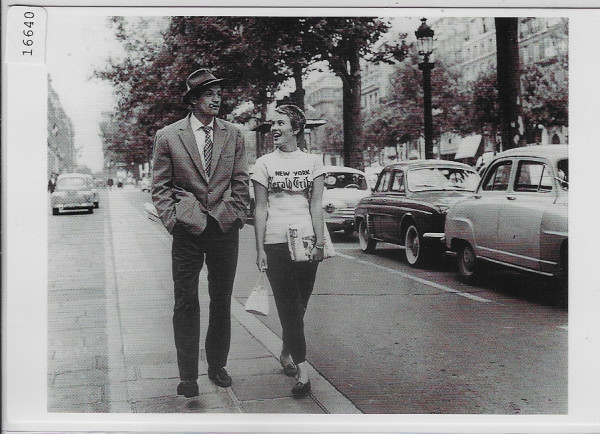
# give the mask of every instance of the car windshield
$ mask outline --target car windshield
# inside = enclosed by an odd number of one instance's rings
[[[328,189],[353,188],[361,190],[367,190],[368,186],[364,175],[356,173],[338,172],[328,172],[325,177],[325,187]]]
[[[407,186],[410,191],[447,190],[454,190],[475,191],[480,178],[475,171],[462,168],[450,167],[433,167],[431,168],[423,168],[410,170],[407,174]]]
[[[61,190],[65,190],[82,189],[86,187],[86,181],[82,178],[62,178],[57,181],[56,189]]]

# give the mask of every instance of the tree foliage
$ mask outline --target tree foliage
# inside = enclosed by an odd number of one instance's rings
[[[271,102],[275,91],[287,78],[294,77],[297,89],[295,101],[303,106],[302,73],[312,63],[324,60],[344,82],[344,145],[347,164],[362,168],[362,150],[360,112],[360,56],[370,56],[377,61],[401,60],[404,54],[401,47],[387,46],[379,54],[371,47],[390,26],[378,18],[310,17],[197,17],[172,17],[168,25],[157,40],[149,38],[143,27],[151,20],[142,20],[136,23],[121,17],[110,18],[118,39],[122,41],[127,56],[120,60],[110,60],[105,68],[96,72],[96,77],[112,82],[118,99],[114,113],[107,121],[103,135],[107,147],[114,151],[114,157],[126,162],[146,162],[152,148],[151,138],[159,128],[182,117],[187,110],[180,101],[185,89],[184,77],[200,67],[208,67],[218,76],[227,79],[222,115],[231,115],[234,109],[246,102],[251,112],[235,113],[243,119],[259,114],[264,122],[267,104]]]
[[[365,124],[366,138],[373,144],[377,144],[381,147],[386,146],[394,146],[399,143],[412,142],[423,136],[424,130],[423,97],[423,74],[418,68],[418,57],[414,54],[401,64],[392,76],[392,90],[389,96],[383,100],[381,105],[371,113]],[[446,131],[463,132],[468,129],[469,121],[469,94],[466,87],[462,86],[459,72],[448,66],[437,62],[431,73],[432,94],[433,130],[435,137]]]

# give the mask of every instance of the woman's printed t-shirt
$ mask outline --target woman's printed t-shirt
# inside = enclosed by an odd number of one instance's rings
[[[318,155],[306,153],[298,149],[292,152],[284,152],[278,149],[257,159],[251,179],[267,188],[268,198],[268,211],[264,244],[287,243],[287,232],[289,224],[304,221],[311,220],[309,201],[314,179],[324,173],[322,161]]]

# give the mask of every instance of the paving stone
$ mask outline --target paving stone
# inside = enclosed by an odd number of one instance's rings
[[[177,363],[175,350],[167,352],[157,352],[150,354],[127,354],[126,359],[126,365],[133,365],[137,366],[142,365],[158,364],[169,363]]]
[[[161,379],[172,378],[179,379],[179,374],[178,367],[177,363],[167,363],[169,364],[147,365],[142,365],[137,367],[141,379]]]
[[[228,394],[218,393],[205,393],[193,398],[177,397],[159,398],[134,402],[133,404],[135,413],[194,413],[198,412],[203,413],[211,412],[234,413],[239,412],[239,408],[236,407]]]
[[[231,347],[228,359],[230,360],[243,359],[251,359],[263,357],[271,354],[264,346],[254,339],[250,339],[243,344],[233,345]]]
[[[53,386],[59,388],[63,387],[80,386],[92,385],[93,386],[108,384],[108,380],[107,371],[91,369],[89,370],[84,370],[60,373],[55,375]]]
[[[69,403],[76,405],[96,403],[100,403],[102,396],[102,387],[98,386],[73,386],[75,387],[53,388],[48,391],[48,407],[52,408],[56,406],[65,406]]]
[[[295,414],[325,414],[324,410],[312,400],[310,396],[300,399],[295,399],[292,397],[283,398],[275,400],[265,400],[242,401],[240,404],[244,413],[272,413],[282,414],[286,413]]]
[[[154,379],[150,380],[146,379],[141,379],[128,383],[129,396],[131,400],[138,401],[153,398],[167,397],[176,395],[176,389],[180,379],[176,379]]]
[[[234,378],[232,388],[236,396],[240,401],[266,399],[289,397],[291,394],[291,390],[294,384],[294,380],[281,374],[266,374],[268,375]]]
[[[280,364],[272,355],[258,358],[243,360],[245,359],[229,359],[226,369],[227,368],[229,374],[233,377],[244,377],[268,374],[279,374],[283,372]]]
[[[91,355],[85,357],[80,357],[57,359],[52,359],[48,361],[48,373],[58,374],[58,373],[70,371],[81,370],[93,369],[95,366],[95,356]]]
[[[76,404],[70,404],[66,402],[58,403],[48,408],[48,412],[75,413],[108,413],[109,409],[108,404],[104,402],[98,403]]]

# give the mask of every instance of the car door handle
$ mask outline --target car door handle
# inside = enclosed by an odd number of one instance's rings
[[[507,199],[510,200],[516,200],[516,197],[514,196],[507,196]]]

